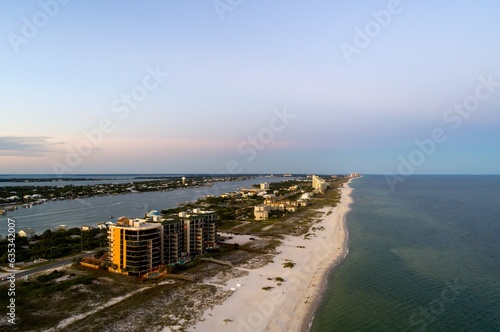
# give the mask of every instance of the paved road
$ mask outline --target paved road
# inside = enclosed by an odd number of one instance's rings
[[[72,264],[74,259],[80,257],[92,257],[94,254],[94,252],[88,252],[90,253],[86,253],[60,260],[55,261],[42,266],[32,268],[32,269],[23,270],[19,270],[15,275],[17,280],[26,276],[28,276],[32,274],[43,272],[48,270],[55,269],[68,265]],[[6,282],[8,281],[4,281],[2,283]]]

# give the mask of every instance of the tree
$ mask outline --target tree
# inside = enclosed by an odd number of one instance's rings
[[[50,230],[46,230],[46,232],[45,230],[41,236],[41,239],[48,239],[52,238],[53,234],[54,233]]]

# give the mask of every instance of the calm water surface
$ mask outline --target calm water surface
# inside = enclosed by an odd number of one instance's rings
[[[280,177],[261,177],[247,180],[239,181],[216,182],[213,186],[174,190],[163,192],[151,192],[87,198],[70,200],[50,201],[40,205],[34,205],[31,209],[21,208],[15,211],[11,211],[5,216],[0,216],[0,234],[4,237],[7,232],[7,218],[15,219],[17,230],[30,227],[41,233],[47,229],[51,229],[63,224],[70,228],[85,225],[96,227],[97,223],[113,220],[110,216],[116,217],[125,216],[133,218],[142,217],[151,209],[161,210],[176,207],[176,204],[197,200],[200,196],[211,195],[217,195],[244,187],[248,187],[261,182],[278,182],[284,179]]]
[[[312,326],[312,332],[327,331],[500,331],[500,176],[414,176],[396,186],[396,191],[391,192],[383,176],[366,176],[352,182],[354,203],[348,216],[349,238],[349,256],[328,276],[328,285]]]

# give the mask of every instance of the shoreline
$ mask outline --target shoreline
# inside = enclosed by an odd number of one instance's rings
[[[233,290],[233,294],[222,303],[204,312],[200,320],[193,326],[189,327],[187,331],[269,331],[309,331],[315,312],[319,305],[327,283],[326,277],[347,255],[348,234],[346,222],[352,200],[351,195],[350,179],[341,190],[341,201],[334,207],[326,207],[316,210],[322,213],[319,221],[313,225],[307,234],[302,236],[287,236],[278,248],[278,253],[268,265],[248,271],[247,275],[229,280],[220,288]],[[294,266],[290,268],[284,267],[287,263]]]
[[[328,284],[328,276],[347,256],[349,252],[348,244],[349,242],[349,232],[347,226],[347,216],[351,210],[351,205],[353,202],[351,195],[352,189],[349,185],[353,179],[350,179],[346,184],[348,191],[346,195],[347,202],[345,202],[347,210],[342,216],[342,228],[344,235],[344,240],[341,247],[342,249],[342,255],[338,256],[331,262],[325,262],[324,264],[326,269],[323,273],[321,279],[320,284],[317,290],[314,303],[309,306],[308,310],[303,317],[303,322],[300,331],[310,331],[315,317],[315,314],[323,299],[324,293]],[[342,199],[344,199],[344,193],[342,193]],[[328,256],[324,259],[327,260]]]

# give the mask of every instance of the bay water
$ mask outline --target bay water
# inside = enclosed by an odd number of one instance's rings
[[[153,209],[158,210],[173,208],[179,203],[192,202],[203,196],[210,195],[216,195],[237,190],[243,187],[248,187],[263,182],[274,182],[283,181],[283,177],[257,177],[252,179],[233,181],[222,181],[216,182],[211,186],[205,186],[158,192],[133,193],[120,195],[100,196],[78,199],[51,201],[28,208],[21,207],[17,210],[9,211],[7,215],[0,216],[0,235],[5,236],[8,230],[8,219],[15,220],[16,231],[30,227],[40,234],[46,230],[56,228],[60,225],[66,225],[67,228],[86,226],[96,227],[99,222],[113,221],[120,216],[135,218],[143,218],[148,211]]]

